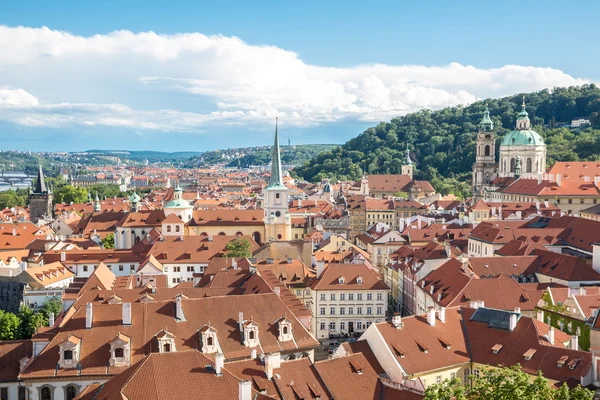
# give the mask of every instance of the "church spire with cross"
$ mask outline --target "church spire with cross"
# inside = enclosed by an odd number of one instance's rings
[[[273,148],[273,156],[271,168],[271,174],[269,182],[268,188],[279,187],[283,187],[283,176],[281,166],[281,161],[279,141],[278,134],[278,119],[276,116],[276,122],[274,143]]]

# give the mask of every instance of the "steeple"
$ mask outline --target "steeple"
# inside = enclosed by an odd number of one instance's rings
[[[483,131],[485,131],[489,132],[493,130],[493,121],[491,120],[489,110],[487,104],[486,105],[483,117],[480,123],[480,126]]]
[[[35,193],[39,194],[48,192],[43,172],[42,167],[40,164],[38,167],[38,173],[36,185],[34,192]]]
[[[516,129],[519,130],[529,130],[531,126],[530,120],[528,116],[528,112],[526,111],[525,98],[523,95],[522,106],[522,110],[518,113],[517,118]]]
[[[406,147],[406,165],[411,165],[413,164],[411,159],[410,156],[410,151],[407,142]]]
[[[93,209],[94,212],[100,212],[101,210],[101,206],[100,201],[98,195],[98,194],[96,191],[95,201]]]
[[[278,119],[276,116],[276,125],[274,142],[273,149],[273,156],[271,170],[271,174],[269,184],[266,188],[278,187],[283,186],[283,180],[281,168],[281,161],[279,144],[278,133]]]

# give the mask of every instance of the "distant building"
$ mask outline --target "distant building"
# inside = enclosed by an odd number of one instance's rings
[[[589,119],[581,118],[577,118],[579,119],[573,119],[571,123],[571,127],[574,128],[587,126],[591,125],[591,123]]]
[[[37,223],[41,219],[48,218],[52,218],[52,207],[53,195],[46,185],[42,168],[40,164],[38,171],[38,175],[36,185],[34,191],[29,196],[30,219],[33,223]]]

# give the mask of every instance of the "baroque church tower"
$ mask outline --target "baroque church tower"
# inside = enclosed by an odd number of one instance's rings
[[[33,193],[30,193],[29,198],[29,202],[30,218],[31,222],[36,223],[41,219],[48,218],[52,218],[53,210],[52,204],[53,200],[53,195],[46,185],[42,168],[39,164],[37,181]]]
[[[477,136],[476,159],[473,169],[473,196],[478,198],[482,197],[485,186],[490,184],[497,176],[497,167],[495,153],[495,139],[493,122],[490,117],[489,111],[487,105],[486,106]]]
[[[274,143],[273,148],[273,156],[270,180],[268,186],[263,190],[264,206],[264,216],[266,240],[291,240],[291,219],[289,213],[289,209],[288,190],[283,183],[283,176],[281,166],[281,161],[278,135],[277,118]]]

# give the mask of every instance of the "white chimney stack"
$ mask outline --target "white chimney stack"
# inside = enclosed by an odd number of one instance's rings
[[[542,173],[540,173],[542,172],[538,173],[537,183],[539,186],[542,182]]]
[[[252,398],[252,390],[251,381],[249,380],[242,380],[240,381],[239,382],[239,396],[238,400],[251,400]]]
[[[392,324],[396,329],[400,329],[402,326],[402,320],[401,315],[398,311],[397,313],[394,313],[392,317]]]
[[[17,230],[18,229],[14,228],[12,230],[12,235],[15,236],[17,235]]]
[[[280,368],[281,364],[281,354],[278,352],[266,354],[264,358],[265,368],[265,372],[266,376],[269,380],[273,378],[274,370]]]
[[[49,327],[53,327],[55,323],[55,317],[53,312],[50,312],[48,316],[49,318]]]
[[[221,376],[222,374],[222,369],[224,366],[225,356],[220,352],[216,354],[215,359],[215,371],[217,376]]]
[[[257,351],[255,348],[251,350],[251,359],[256,359],[257,357]]]
[[[237,263],[234,258],[233,260],[232,258],[232,266],[234,270],[235,270],[239,269],[237,267]]]
[[[129,302],[126,302],[122,303],[122,324],[125,325],[131,325],[132,323],[131,303]]]
[[[62,250],[60,260],[61,262],[65,262],[66,260],[66,253],[67,252],[63,251]]]
[[[558,186],[561,186],[561,174],[557,174],[556,177],[556,182]]]
[[[578,336],[576,335],[572,335],[571,338],[571,347],[570,345],[571,350],[579,350],[578,341]]]
[[[182,297],[181,295],[177,295],[176,298],[176,310],[175,317],[177,321],[185,321],[185,317],[183,312],[182,303]]]
[[[436,316],[435,309],[432,307],[431,306],[428,310],[427,315],[427,321],[430,326],[435,326],[436,322]]]
[[[511,314],[510,317],[509,325],[509,329],[512,333],[516,327],[517,323],[517,314]]]
[[[518,306],[514,308],[514,312],[517,313],[521,313],[521,311],[520,306],[519,308]]]
[[[281,294],[281,291],[279,286],[278,288],[277,286],[273,288],[274,293],[278,296],[282,295]]]
[[[317,267],[317,278],[321,278],[320,277],[324,271],[325,267],[325,263],[322,259],[321,261],[317,261],[316,265]]]
[[[439,312],[439,318],[442,323],[445,323],[446,321],[446,308],[444,307],[442,307]]]
[[[92,327],[93,314],[92,307],[92,303],[87,303],[86,306],[86,329],[91,329]]]
[[[238,321],[238,325],[241,332],[242,330],[242,326],[244,322],[244,316],[243,312],[239,312]]]
[[[555,334],[554,327],[550,326],[548,332],[548,341],[551,343],[549,344],[554,344],[554,338]]]

